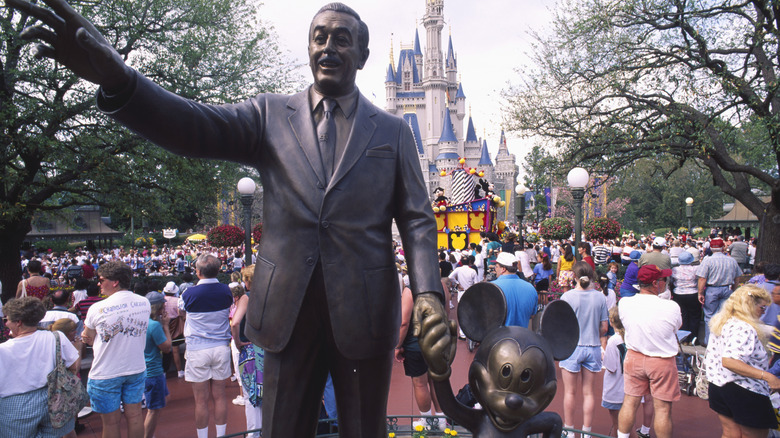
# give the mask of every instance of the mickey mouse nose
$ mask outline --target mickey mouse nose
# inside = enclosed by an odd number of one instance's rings
[[[514,394],[511,394],[506,397],[505,402],[507,407],[513,410],[516,410],[521,408],[523,404],[523,398],[518,395]]]

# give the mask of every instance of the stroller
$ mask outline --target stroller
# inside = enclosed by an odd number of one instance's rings
[[[706,394],[698,394],[697,387],[697,378],[704,366],[704,362],[706,351],[706,347],[699,345],[695,345],[696,338],[691,339],[691,345],[684,345],[680,342],[691,334],[689,331],[679,330],[677,334],[679,349],[678,354],[676,358],[678,371],[678,376],[681,390],[688,395],[698,395],[705,399]]]

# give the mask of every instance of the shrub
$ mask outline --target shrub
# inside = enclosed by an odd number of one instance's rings
[[[68,241],[63,239],[52,239],[50,240],[42,240],[33,242],[33,245],[40,251],[44,251],[50,250],[54,252],[60,253],[72,250]]]
[[[156,240],[153,237],[149,236],[142,236],[135,239],[135,246],[140,247],[150,247],[156,244]]]
[[[585,223],[583,228],[587,240],[602,239],[612,239],[621,235],[621,226],[616,220],[604,217],[597,217],[589,220]]]
[[[570,238],[573,229],[570,221],[564,218],[555,217],[544,220],[539,227],[539,234],[546,239],[566,239]]]
[[[230,225],[221,225],[211,229],[208,233],[208,238],[207,239],[210,245],[218,247],[233,247],[242,245],[244,241],[244,230],[238,226]]]

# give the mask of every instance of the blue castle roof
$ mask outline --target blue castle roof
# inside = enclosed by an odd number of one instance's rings
[[[420,79],[415,58],[413,49],[405,49],[401,51],[399,59],[396,70],[395,79],[395,83],[401,84],[403,76],[402,73],[402,69],[405,60],[409,62],[411,66],[412,70],[412,79],[414,84],[420,83]]]
[[[423,55],[421,51],[419,38],[419,34],[417,30],[415,30],[415,35],[414,50],[414,54],[422,56]]]
[[[478,164],[480,166],[492,166],[492,161],[489,155],[489,153],[486,140],[484,140],[483,143],[480,160]]]
[[[435,164],[431,164],[433,163],[429,164],[429,172],[434,173],[438,173],[439,171]]]
[[[449,37],[447,60],[452,59],[453,61],[453,66],[457,68],[457,60],[455,59],[451,34]]]
[[[458,154],[456,153],[441,153],[437,156],[436,160],[449,159],[454,159],[456,160],[460,158]]]
[[[395,77],[392,64],[389,64],[388,67],[387,73],[386,82],[395,82]]]
[[[443,127],[441,136],[438,143],[447,142],[458,142],[454,132],[450,114],[450,110],[445,109],[445,117],[443,123]]]
[[[461,98],[465,99],[466,97],[463,91],[462,83],[460,84],[459,85],[458,90],[456,95],[456,99]]]
[[[469,119],[467,131],[466,142],[472,142],[477,143],[478,141],[473,122],[472,118],[470,115]]]
[[[419,154],[425,154],[424,150],[420,132],[419,125],[416,113],[405,113],[403,117],[410,127],[412,131],[413,135],[417,148]]]

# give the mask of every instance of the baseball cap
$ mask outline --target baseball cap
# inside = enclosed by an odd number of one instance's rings
[[[510,253],[506,252],[500,252],[497,257],[495,262],[504,266],[512,266],[515,262],[516,264],[517,260],[516,256]]]
[[[163,294],[157,291],[151,291],[146,294],[147,299],[152,305],[156,304],[163,303],[165,302],[165,298]]]
[[[656,237],[653,241],[653,246],[661,247],[665,247],[667,244],[666,240],[662,237]]]
[[[716,238],[711,240],[710,245],[711,248],[721,248],[725,247],[725,244],[723,240],[719,238]]]
[[[641,252],[634,250],[629,255],[630,260],[634,261],[638,261],[641,257]]]
[[[687,251],[683,251],[679,254],[678,259],[678,261],[680,265],[690,265],[694,260],[694,255]]]
[[[645,265],[640,268],[638,272],[637,277],[640,283],[645,284],[650,284],[657,280],[661,278],[668,277],[672,275],[672,269],[667,269],[661,270],[655,265]]]

